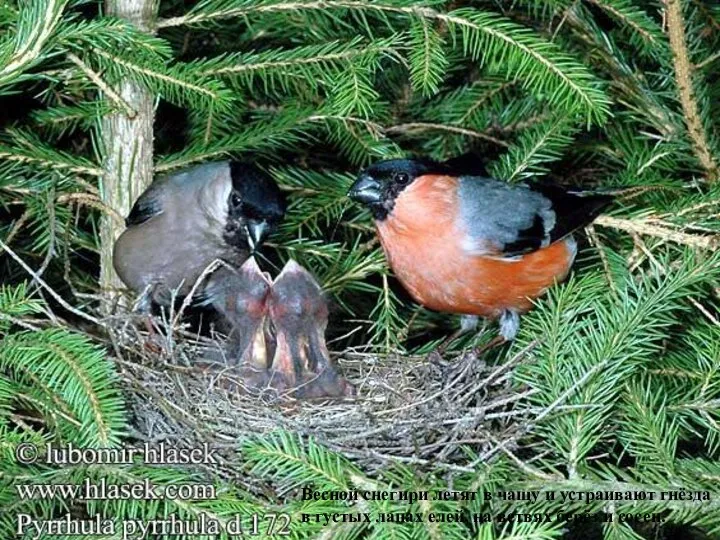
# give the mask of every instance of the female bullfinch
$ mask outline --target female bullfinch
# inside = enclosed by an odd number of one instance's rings
[[[113,266],[121,279],[130,289],[143,294],[140,304],[141,311],[149,311],[153,302],[168,307],[172,301],[172,293],[175,289],[181,297],[189,294],[197,279],[214,260],[219,259],[239,268],[282,221],[286,210],[286,200],[275,180],[262,170],[248,163],[224,161],[199,165],[156,180],[148,188],[137,200],[126,220],[127,228],[114,244]]]
[[[396,159],[377,163],[362,171],[348,193],[350,198],[369,207],[375,222],[377,232],[390,266],[399,280],[417,302],[433,310],[463,315],[463,329],[472,328],[479,317],[500,320],[500,335],[507,340],[513,340],[519,328],[519,315],[530,310],[533,300],[554,284],[567,276],[577,251],[572,232],[591,223],[612,200],[611,196],[571,192],[559,187],[535,184],[510,184],[486,177],[455,174],[447,164],[415,159]]]

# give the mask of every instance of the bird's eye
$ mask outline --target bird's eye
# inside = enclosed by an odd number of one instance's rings
[[[395,178],[396,182],[402,185],[404,185],[408,183],[409,182],[409,178],[408,174],[400,172],[402,173],[396,173]]]
[[[234,207],[238,207],[242,204],[242,200],[240,196],[236,193],[233,193],[231,197],[231,203]]]

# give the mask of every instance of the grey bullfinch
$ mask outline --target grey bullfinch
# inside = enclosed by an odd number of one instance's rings
[[[222,161],[199,165],[156,180],[136,201],[126,221],[127,228],[117,240],[114,247],[113,261],[116,272],[124,283],[137,293],[146,292],[139,305],[140,310],[148,311],[152,301],[160,305],[169,305],[173,290],[180,296],[187,295],[202,272],[217,258],[237,268],[256,250],[283,219],[286,208],[285,197],[274,180],[255,166],[233,161]]]

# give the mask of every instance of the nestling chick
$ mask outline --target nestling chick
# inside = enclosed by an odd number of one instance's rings
[[[187,295],[203,271],[216,259],[224,260],[234,267],[240,267],[252,252],[256,250],[283,219],[286,208],[285,197],[274,180],[253,165],[224,161],[199,165],[157,180],[138,198],[126,220],[127,228],[115,243],[113,258],[114,267],[122,281],[137,293],[149,291],[140,304],[140,310],[149,311],[151,301],[161,305],[169,305],[174,289],[179,297]]]
[[[268,306],[267,302],[271,288],[271,282],[268,274],[261,271],[254,258],[251,257],[237,270],[223,266],[211,275],[203,292],[205,299],[202,303],[212,305],[225,319],[230,329],[228,339],[226,356],[230,363],[239,367],[240,375],[249,388],[259,388],[266,387],[269,379],[268,368],[268,356],[271,352],[272,346],[269,330]]]
[[[611,196],[571,192],[559,187],[534,184],[512,184],[481,176],[457,175],[447,165],[417,159],[397,159],[380,162],[362,171],[348,193],[350,198],[369,207],[373,217],[378,235],[390,265],[398,279],[418,303],[433,310],[464,315],[463,326],[468,329],[477,323],[477,316],[500,320],[500,334],[506,340],[513,340],[519,328],[519,315],[532,308],[532,301],[544,293],[550,286],[566,277],[575,258],[577,249],[572,233],[591,223],[612,201]]]
[[[292,393],[295,397],[302,398],[351,396],[355,390],[339,375],[331,364],[325,340],[325,332],[328,321],[328,307],[321,288],[310,273],[291,259],[273,283],[269,299],[269,312],[275,333],[276,345],[272,366],[271,385],[282,391],[297,387]]]

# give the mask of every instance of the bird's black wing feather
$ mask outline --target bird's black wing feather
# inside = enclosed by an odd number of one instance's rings
[[[608,195],[580,191],[572,191],[556,186],[544,184],[531,184],[531,189],[540,193],[552,202],[552,207],[556,219],[553,228],[549,231],[551,243],[557,241],[578,230],[590,224],[607,207],[613,202],[614,198]]]
[[[125,221],[127,227],[141,224],[153,217],[163,212],[163,207],[160,198],[165,183],[161,181],[154,181],[135,202],[130,212]]]
[[[535,251],[541,247],[546,236],[544,220],[540,214],[535,214],[532,225],[530,227],[517,231],[517,239],[511,242],[505,243],[502,249],[502,253],[511,257]]]

